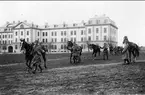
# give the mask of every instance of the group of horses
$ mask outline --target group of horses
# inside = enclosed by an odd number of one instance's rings
[[[41,73],[42,71],[41,63],[44,63],[44,67],[47,68],[46,63],[46,55],[47,49],[42,45],[35,46],[35,43],[29,43],[24,40],[26,39],[22,39],[20,40],[21,42],[21,51],[23,50],[25,51],[25,55],[26,65],[27,65],[29,72],[31,69],[32,73],[35,73],[38,67],[39,67]],[[70,63],[80,63],[81,61],[82,49],[84,49],[80,46],[76,44],[75,46],[74,43],[72,41],[68,41],[67,44],[67,49],[71,52],[70,55]],[[129,59],[131,63],[131,56],[132,54],[134,59],[139,56],[139,48],[137,44],[130,42],[129,43],[129,47],[127,49],[129,52]],[[109,52],[111,53],[109,54],[115,55],[122,54],[123,48],[124,47],[118,47],[120,46],[114,47],[109,46],[109,51],[108,50],[104,50],[103,53],[103,58],[105,61],[105,56],[106,56],[108,60],[108,52]],[[89,49],[93,50],[92,55],[93,58],[97,56],[97,53],[99,57],[101,52],[102,47],[101,47],[98,45],[93,44],[89,44],[88,47]],[[42,62],[42,58],[43,60],[45,62]]]

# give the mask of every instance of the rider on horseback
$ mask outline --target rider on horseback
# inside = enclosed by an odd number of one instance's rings
[[[104,46],[102,47],[103,51],[103,58],[105,61],[105,55],[107,58],[108,61],[108,48],[107,43],[104,43]]]

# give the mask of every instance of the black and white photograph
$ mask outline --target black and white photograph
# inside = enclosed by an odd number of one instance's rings
[[[145,1],[0,1],[0,95],[145,95],[145,30]]]

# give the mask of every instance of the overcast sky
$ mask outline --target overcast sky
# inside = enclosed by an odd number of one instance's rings
[[[31,23],[34,22],[34,23],[39,25],[43,25],[47,22],[49,24],[60,24],[64,22],[69,23],[80,23],[82,20],[87,21],[96,15],[100,15],[105,14],[109,17],[114,21],[115,21],[119,29],[118,30],[118,41],[119,45],[122,45],[122,41],[124,36],[128,36],[129,40],[136,43],[140,45],[144,45],[145,47],[145,2],[143,1],[4,1],[0,1],[0,26],[4,25],[7,21],[11,22],[14,21],[18,21],[18,20],[22,21],[26,20]]]

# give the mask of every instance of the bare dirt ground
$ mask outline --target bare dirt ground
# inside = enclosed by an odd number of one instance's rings
[[[128,94],[145,94],[145,63],[143,62],[139,62],[128,65],[123,65],[121,64],[115,65],[118,62],[122,61],[120,56],[110,56],[108,61],[101,60],[100,61],[101,57],[99,57],[95,60],[93,60],[89,57],[87,56],[83,56],[81,64],[75,65],[70,64],[68,59],[56,60],[48,61],[47,65],[48,69],[43,70],[43,73],[30,74],[26,71],[26,67],[25,64],[20,64],[9,66],[4,66],[0,67],[0,95],[62,95],[72,94],[77,95],[110,95],[115,94],[113,95]],[[138,59],[142,61],[145,57],[144,55],[142,55]],[[106,65],[105,64],[109,64],[111,63],[115,64],[113,65]],[[100,64],[104,64],[104,65],[98,65]]]

